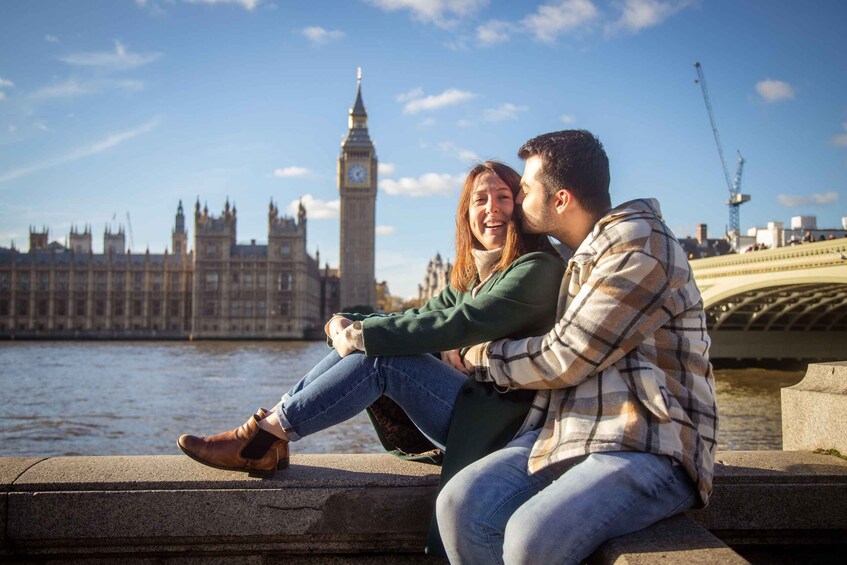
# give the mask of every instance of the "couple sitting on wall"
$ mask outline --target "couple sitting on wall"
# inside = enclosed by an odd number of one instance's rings
[[[656,200],[636,200],[611,208],[609,162],[600,141],[588,131],[570,130],[540,135],[521,146],[518,156],[525,161],[523,177],[502,163],[486,162],[472,168],[463,185],[456,215],[456,259],[449,286],[420,308],[393,315],[336,314],[324,327],[333,349],[270,410],[261,409],[236,430],[208,437],[182,435],[177,444],[190,458],[216,468],[271,474],[288,465],[289,444],[367,410],[385,447],[405,457],[444,464],[429,551],[440,551],[439,534],[450,563],[580,563],[607,539],[629,533],[709,500],[718,420],[702,300],[683,249],[663,221]],[[545,236],[553,236],[574,251],[566,267]]]

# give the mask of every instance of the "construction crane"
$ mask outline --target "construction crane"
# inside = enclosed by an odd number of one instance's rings
[[[710,99],[702,66],[699,62],[693,63],[699,77],[694,82],[700,85],[720,159],[725,181],[730,194],[727,203],[729,210],[729,222],[727,234],[734,250],[737,248],[738,237],[740,233],[740,205],[751,200],[750,195],[740,193],[743,168],[745,160],[739,150],[735,177],[731,180],[726,162]]]

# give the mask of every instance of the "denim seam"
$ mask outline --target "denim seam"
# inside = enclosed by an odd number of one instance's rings
[[[381,369],[400,374],[406,379],[408,383],[413,385],[418,389],[425,393],[428,396],[436,400],[446,408],[452,410],[455,404],[451,404],[421,384],[418,379],[413,376],[408,374],[402,370],[388,365],[382,365]]]
[[[511,493],[507,496],[500,499],[499,503],[488,513],[483,523],[485,534],[486,544],[492,556],[497,563],[503,563],[503,557],[494,553],[492,540],[489,533],[497,530],[489,524],[492,518],[503,506],[516,497],[526,492],[537,488],[541,485],[541,481],[535,481],[531,484],[527,485],[522,488]],[[505,535],[505,526],[504,533]]]
[[[607,525],[612,523],[628,512],[639,503],[644,500],[653,496],[648,493],[645,493],[631,504],[617,514],[603,525]],[[665,490],[677,481],[677,477],[672,466],[670,475],[661,485],[657,490],[661,489]],[[587,545],[595,540],[600,530],[598,528],[598,531],[594,533],[575,549],[577,552]],[[569,558],[574,559],[573,554]]]

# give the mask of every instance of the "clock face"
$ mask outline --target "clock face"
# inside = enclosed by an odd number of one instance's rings
[[[364,166],[357,164],[349,167],[347,171],[347,175],[348,179],[351,183],[360,184],[364,183],[367,178],[367,171]]]

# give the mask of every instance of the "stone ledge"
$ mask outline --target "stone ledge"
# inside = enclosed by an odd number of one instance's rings
[[[791,387],[783,388],[781,392],[781,405],[783,436],[783,449],[812,451],[818,449],[835,449],[847,455],[847,374],[847,362],[824,363],[810,364],[802,381]]]
[[[438,469],[428,465],[406,462],[387,455],[294,455],[289,468],[266,480],[208,468],[183,456],[63,457],[44,459],[0,458],[0,514],[6,527],[0,542],[0,557],[51,559],[209,560],[246,559],[259,563],[279,561],[310,563],[352,562],[382,563],[423,561],[421,552],[437,489]],[[847,462],[833,456],[803,452],[719,452],[713,499],[709,507],[609,542],[595,554],[595,562],[644,563],[660,559],[673,562],[737,562],[736,554],[708,532],[716,533],[727,543],[840,542],[847,533]]]

